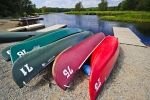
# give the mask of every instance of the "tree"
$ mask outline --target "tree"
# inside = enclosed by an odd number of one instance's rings
[[[136,8],[138,10],[143,10],[150,11],[150,0],[139,0],[137,5]]]
[[[137,5],[139,0],[131,0],[133,1],[129,0],[124,0],[121,4],[121,9],[124,10],[135,10],[136,9],[136,5]]]
[[[125,0],[121,2],[118,7],[121,9],[119,10],[145,10],[143,11],[147,10],[145,11],[150,11],[150,0],[131,0],[133,1],[129,0]]]
[[[29,14],[27,15],[34,13],[36,8],[34,4],[31,4],[33,3],[29,0],[1,0],[0,3],[0,16],[4,17],[11,16],[21,16],[25,13]]]
[[[33,3],[29,0],[21,0],[21,6],[22,4],[21,9],[21,11],[25,12],[29,15],[32,15],[30,14],[35,13],[35,8],[36,8],[35,4],[31,4]]]
[[[45,6],[41,8],[41,13],[44,13],[42,14],[46,13],[46,8],[47,10],[46,6]]]
[[[103,10],[101,11],[107,10],[108,4],[107,0],[101,0],[101,4],[100,2],[98,5],[99,10]]]
[[[83,9],[83,7],[82,2],[78,2],[75,6],[75,10],[78,11],[84,10]]]

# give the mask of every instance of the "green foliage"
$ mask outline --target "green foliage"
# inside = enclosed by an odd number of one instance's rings
[[[107,0],[101,0],[101,3],[98,4],[99,10],[103,10],[101,11],[107,10],[108,4]]]
[[[139,4],[137,6],[138,11],[139,10],[143,10],[150,11],[150,0],[139,0]]]
[[[150,12],[140,11],[79,11],[81,12],[77,11],[73,11],[71,12],[67,12],[67,14],[77,14],[92,15],[98,15],[101,19],[106,20],[118,21],[131,22],[147,23],[150,23]]]
[[[136,8],[137,2],[138,4],[137,0],[132,0],[132,3],[131,0],[124,0],[121,5],[121,9],[131,10],[135,10]]]
[[[1,17],[16,16],[23,16],[25,12],[27,15],[30,15],[35,12],[35,8],[36,8],[34,4],[31,4],[33,3],[29,0],[1,0],[0,3],[0,15]]]
[[[43,8],[36,9],[36,13],[41,14],[46,14],[54,12],[66,12],[74,10],[70,8],[71,9],[67,8],[57,8],[45,7],[41,7]]]
[[[31,15],[32,13],[36,13],[35,12],[36,7],[35,4],[31,4],[33,3],[29,0],[20,0],[22,1],[21,4],[23,6],[20,6],[22,11],[27,13],[27,15]],[[20,11],[20,13],[21,13],[21,12]]]
[[[81,11],[83,8],[82,2],[78,2],[75,6],[75,10],[77,11]]]
[[[131,0],[133,1],[129,0],[124,0],[124,1],[120,3],[118,7],[121,9],[119,10],[137,10],[150,11],[150,0]]]

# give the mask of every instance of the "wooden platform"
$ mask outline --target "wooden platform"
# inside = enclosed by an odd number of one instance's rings
[[[47,32],[51,31],[62,28],[67,27],[67,25],[65,24],[57,24],[52,26],[39,30],[35,31],[38,32]]]
[[[15,28],[8,29],[9,32],[13,32],[24,31],[28,31],[41,28],[45,27],[45,25],[43,24],[35,24],[31,25],[19,27],[15,27]]]
[[[140,40],[129,28],[119,27],[113,27],[114,36],[117,37],[118,37],[118,38],[120,42],[121,43],[131,45],[144,46],[145,46]]]

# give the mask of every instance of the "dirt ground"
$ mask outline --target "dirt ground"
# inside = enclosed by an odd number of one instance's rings
[[[148,100],[150,99],[150,58],[150,48],[139,47],[128,45],[121,44],[120,49],[120,54],[117,62],[109,78],[103,88],[98,98],[98,100]],[[14,82],[12,78],[11,67],[11,63],[3,60],[1,54],[0,56],[0,100],[21,100],[19,99],[26,100],[78,100],[89,100],[88,89],[88,80],[86,76],[81,72],[80,71],[72,85],[72,88],[66,91],[61,90],[58,86],[52,84],[49,88],[49,83],[41,78],[40,76],[36,78],[33,80],[36,84],[32,87],[25,87],[21,89],[19,89],[17,85]],[[7,43],[3,44],[0,44],[0,51],[9,45],[11,45],[14,43]],[[49,74],[47,78],[51,78]],[[50,69],[46,71],[50,72]]]
[[[0,19],[0,31],[6,31],[11,28],[18,26],[18,23],[20,22],[16,21],[12,21],[7,19]]]

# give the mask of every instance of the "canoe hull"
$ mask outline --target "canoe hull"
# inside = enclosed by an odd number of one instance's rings
[[[63,38],[73,34],[75,34],[82,31],[81,29],[75,28],[64,28],[64,29],[54,32],[50,33],[35,39],[28,41],[25,42],[17,45],[13,46],[10,51],[12,52],[10,54],[12,63],[14,63],[17,59],[21,57],[25,54],[32,51],[33,50],[37,47],[39,48],[40,47],[47,45],[56,41]]]
[[[50,32],[54,32],[59,30],[52,30],[54,31],[46,32],[41,33],[43,32],[37,32],[38,34],[29,38],[26,39],[25,37],[25,40],[18,43],[14,45],[11,45],[3,49],[1,53],[4,60],[9,61],[10,61],[11,57],[10,59],[10,48],[11,48],[16,45],[19,44],[26,42],[30,40],[33,40],[40,37],[50,33]],[[7,40],[9,40],[7,36],[5,40],[9,41]],[[10,37],[10,40],[12,40],[12,37]],[[25,32],[24,33],[20,33],[20,34],[24,34]],[[16,40],[16,37],[13,39]],[[13,32],[12,31],[12,33],[13,33]],[[14,31],[14,33],[15,33],[15,32]],[[42,34],[39,34],[40,33]],[[3,39],[4,39],[4,38],[3,37]]]
[[[107,79],[114,66],[119,54],[119,44],[118,39],[112,36],[107,36],[102,42],[96,49],[93,53],[91,57],[91,74],[89,83],[89,87],[90,99],[92,100],[96,100],[97,97],[100,91],[101,87]]]
[[[0,32],[0,43],[11,42],[24,40],[31,37],[36,35],[43,34],[43,32]]]
[[[77,44],[74,46],[65,50],[62,52],[57,56],[55,61],[54,61],[52,72],[54,79],[59,87],[63,89],[64,90],[66,90],[70,83],[72,81],[78,70],[80,70],[80,69],[83,64],[91,54],[99,43],[104,39],[105,35],[103,33],[100,33],[93,35]]]
[[[89,32],[82,32],[64,38],[53,43],[45,46],[41,48],[40,48],[28,53],[22,57],[16,60],[13,66],[12,72],[13,78],[17,85],[21,88],[26,84],[23,83],[28,83],[31,79],[51,63],[58,54],[63,50],[69,47],[70,46],[74,45],[86,38],[90,36],[93,33]]]

